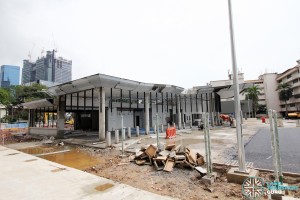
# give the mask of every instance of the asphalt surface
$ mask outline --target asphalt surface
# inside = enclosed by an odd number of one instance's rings
[[[283,172],[289,172],[300,173],[300,128],[278,128],[279,137],[279,141]],[[245,151],[246,161],[254,163],[254,167],[259,168],[269,169],[274,170],[273,165],[271,143],[271,134],[269,129],[265,128],[259,130],[245,147]]]

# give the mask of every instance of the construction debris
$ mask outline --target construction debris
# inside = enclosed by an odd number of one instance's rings
[[[134,161],[137,165],[141,165],[148,164],[153,165],[156,170],[162,170],[167,172],[171,172],[176,165],[182,165],[196,170],[203,176],[207,173],[201,166],[205,164],[204,157],[200,154],[195,152],[189,148],[185,148],[181,145],[169,144],[162,150],[158,149],[155,145],[143,146],[140,151],[136,152]]]

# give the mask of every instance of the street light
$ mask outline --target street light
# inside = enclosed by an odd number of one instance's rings
[[[246,172],[245,161],[245,152],[243,139],[242,135],[241,118],[240,112],[241,108],[239,95],[239,91],[238,76],[236,64],[236,58],[234,40],[234,35],[232,17],[231,0],[228,0],[229,21],[230,29],[231,49],[232,64],[233,74],[234,97],[235,114],[236,118],[236,131],[237,135],[238,151],[239,171],[242,172]]]

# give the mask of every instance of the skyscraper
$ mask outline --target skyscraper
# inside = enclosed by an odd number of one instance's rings
[[[47,51],[47,53],[45,57],[40,58],[35,62],[31,62],[27,60],[23,60],[22,79],[22,83],[24,84],[32,82],[41,81],[46,81],[56,83],[64,83],[72,80],[72,61],[67,60],[60,57],[56,58],[55,54],[55,50],[51,51]]]
[[[9,87],[13,85],[19,85],[20,83],[20,67],[18,66],[6,65],[2,65],[0,71],[0,87],[5,87],[5,88]]]

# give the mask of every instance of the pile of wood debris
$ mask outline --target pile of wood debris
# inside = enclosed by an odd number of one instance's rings
[[[141,165],[148,164],[154,166],[158,170],[163,170],[169,172],[171,172],[175,166],[179,165],[183,165],[197,170],[200,174],[204,174],[207,172],[203,168],[199,167],[204,165],[205,161],[203,156],[193,151],[188,148],[183,147],[180,145],[176,146],[175,144],[169,144],[164,148],[160,149],[153,145],[150,145],[146,147],[141,147],[141,150],[136,153],[134,160],[137,165]]]

